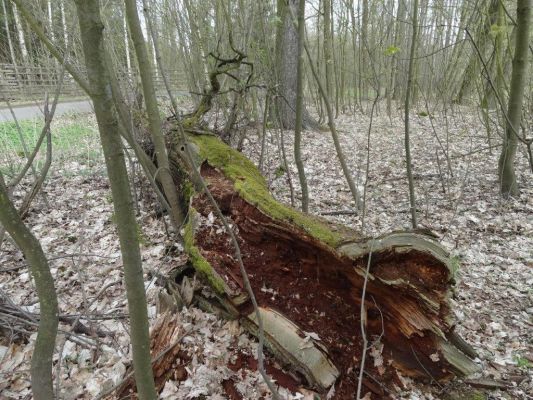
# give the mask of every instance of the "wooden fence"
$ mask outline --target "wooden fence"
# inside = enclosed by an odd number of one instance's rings
[[[12,101],[25,100],[42,99],[45,93],[53,94],[59,81],[60,67],[53,67],[33,66],[6,64],[0,64],[0,100],[7,99]],[[67,72],[65,74],[61,92],[63,97],[73,97],[86,95],[83,91]],[[171,86],[174,91],[188,91],[187,83],[184,71],[172,70],[167,72]],[[123,86],[132,88],[136,86],[135,77],[132,73],[122,72],[119,78]],[[164,83],[160,74],[154,75],[154,82],[157,90],[164,90]],[[79,71],[84,75],[84,71]]]

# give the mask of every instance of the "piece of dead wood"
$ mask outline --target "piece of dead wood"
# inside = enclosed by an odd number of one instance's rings
[[[489,379],[485,379],[482,378],[478,379],[468,379],[463,382],[473,387],[483,389],[487,389],[494,390],[498,389],[505,390],[509,388],[509,383],[499,380]]]
[[[152,362],[152,366],[157,393],[160,392],[169,378],[177,373],[182,374],[185,369],[180,367],[184,360],[188,360],[188,356],[181,351],[180,343],[184,333],[181,328],[181,322],[178,314],[169,312],[159,316],[151,329],[150,337],[151,351],[152,357],[155,357]],[[117,398],[122,398],[137,399],[136,389],[131,366],[126,375],[125,380],[116,387],[116,394]],[[177,379],[183,380],[187,377],[185,376],[173,376]]]
[[[308,385],[326,393],[336,379],[334,398],[341,399],[352,394],[361,356],[360,310],[362,290],[371,242],[376,241],[368,276],[367,296],[365,300],[366,328],[370,339],[381,338],[383,350],[380,368],[375,367],[369,359],[364,369],[387,382],[393,370],[398,370],[402,375],[432,382],[446,381],[456,376],[468,375],[479,369],[470,357],[474,354],[466,343],[453,334],[454,322],[450,299],[454,280],[454,269],[446,250],[424,231],[393,232],[371,240],[363,238],[359,233],[298,212],[274,200],[269,193],[263,178],[251,162],[213,137],[194,136],[190,138],[196,145],[201,174],[237,237],[254,292],[261,310],[275,316],[265,328],[267,345],[279,360],[305,376]],[[218,221],[213,219],[214,210],[201,190],[192,193],[188,224],[185,228],[185,244],[194,267],[216,294],[215,301],[253,333],[257,331],[250,304],[239,280],[239,271],[224,229]],[[325,360],[309,365],[292,339],[299,332],[307,332],[313,340],[306,343],[323,354]]]

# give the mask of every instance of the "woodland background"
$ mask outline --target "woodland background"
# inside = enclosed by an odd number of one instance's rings
[[[134,364],[139,399],[156,398],[150,361],[149,330],[161,326],[162,296],[168,274],[191,261],[181,237],[189,215],[183,205],[187,187],[176,183],[169,133],[174,123],[187,134],[212,133],[253,161],[276,199],[295,208],[347,226],[367,237],[413,228],[432,232],[450,253],[456,282],[450,302],[457,324],[456,331],[476,350],[477,375],[448,383],[422,382],[403,377],[398,382],[376,382],[383,396],[418,399],[530,398],[533,394],[533,221],[532,154],[533,98],[531,0],[365,0],[259,1],[237,0],[50,1],[0,0],[0,114],[0,223],[0,398],[103,398],[127,380]],[[160,388],[160,398],[257,398],[275,396],[262,375],[271,375],[281,398],[313,398],[313,393],[265,351],[267,370],[261,366],[262,346],[238,323],[201,309],[189,294],[209,290],[195,277],[179,284],[185,303],[168,324],[176,329],[163,345],[172,344],[172,373]],[[384,364],[378,341],[369,349],[368,362],[378,369]],[[201,223],[225,234],[223,219],[214,213]],[[350,398],[380,398],[376,391],[364,386]],[[92,112],[82,112],[77,104],[90,98]],[[276,297],[275,288],[264,286],[264,292]],[[323,397],[344,398],[334,390]],[[31,117],[19,114],[25,106]]]

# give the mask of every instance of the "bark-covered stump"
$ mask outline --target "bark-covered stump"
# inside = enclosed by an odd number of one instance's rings
[[[360,324],[361,297],[369,256],[370,262],[365,300],[367,339],[374,347],[365,360],[365,389],[383,397],[395,385],[402,386],[398,374],[428,381],[445,381],[457,376],[468,375],[477,369],[470,357],[475,353],[454,332],[454,323],[449,301],[453,282],[453,268],[447,252],[431,237],[418,232],[396,232],[377,238],[363,238],[356,232],[301,213],[274,200],[269,193],[264,179],[251,161],[210,135],[191,135],[189,145],[211,192],[236,233],[248,274],[263,317],[267,344],[276,357],[299,373],[310,387],[325,394],[335,384],[335,399],[354,398],[363,345]],[[192,265],[216,293],[218,301],[232,317],[239,318],[244,326],[256,335],[257,327],[255,313],[244,288],[232,245],[205,194],[190,188],[189,218],[184,237]],[[176,161],[184,146],[178,143],[173,149]]]

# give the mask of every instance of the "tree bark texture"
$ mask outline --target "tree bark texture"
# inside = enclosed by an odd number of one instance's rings
[[[278,92],[277,103],[284,129],[294,129],[296,122],[296,108],[298,92],[297,87],[298,44],[298,33],[288,7],[291,7],[293,15],[297,16],[299,12],[298,10],[299,0],[278,0],[277,7],[278,25],[276,35],[276,69],[278,84]],[[316,127],[317,123],[313,119],[304,106],[303,113],[303,125],[304,129]]]
[[[162,131],[161,119],[152,76],[152,67],[150,58],[142,31],[137,10],[137,2],[134,0],[125,1],[127,20],[137,58],[137,62],[141,78],[149,125],[151,137],[153,142],[157,161],[160,172],[160,180],[166,197],[170,206],[169,212],[172,218],[175,227],[179,227],[183,221],[178,193],[175,187],[170,173],[168,157],[166,150],[164,135]]]

